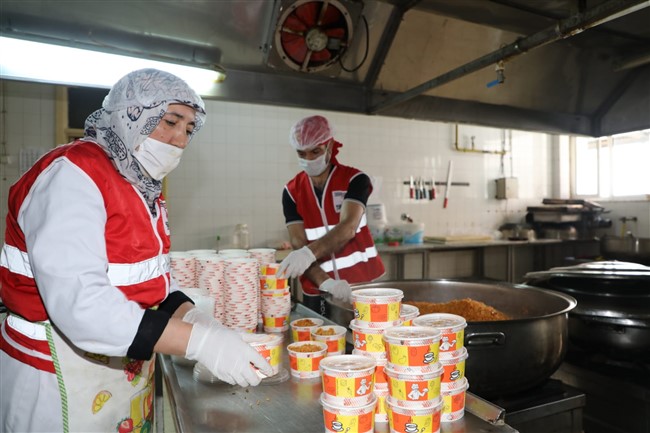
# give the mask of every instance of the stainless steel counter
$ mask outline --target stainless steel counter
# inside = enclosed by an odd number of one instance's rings
[[[283,382],[272,384],[262,384],[256,387],[243,388],[222,383],[204,383],[193,380],[193,368],[175,364],[169,356],[161,356],[160,364],[165,385],[169,396],[177,431],[190,433],[198,432],[287,433],[319,433],[324,431],[322,408],[319,399],[322,389],[320,379],[299,380],[290,376],[289,369],[288,352],[283,350],[283,366],[290,378]],[[455,422],[442,424],[441,432],[466,433],[517,433],[514,429],[506,425],[493,425],[467,411],[463,419]],[[291,316],[291,320],[306,317],[322,317],[298,303]],[[387,423],[376,423],[375,432],[382,433],[389,431]],[[291,342],[290,332],[285,332],[285,346]],[[163,419],[160,413],[157,418],[158,423]],[[325,318],[326,324],[335,324]],[[468,393],[471,402],[473,396]]]

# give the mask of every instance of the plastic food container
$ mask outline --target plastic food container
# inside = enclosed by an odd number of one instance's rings
[[[458,420],[464,416],[465,402],[466,392],[469,387],[469,384],[466,378],[463,378],[458,384],[457,388],[446,390],[441,390],[441,394],[443,402],[443,405],[441,417],[441,422],[450,422]]]
[[[430,327],[412,326],[407,327],[399,326],[384,330],[383,338],[386,349],[388,361],[394,369],[415,368],[415,371],[420,371],[425,367],[430,368],[438,361],[439,349],[439,343],[441,334],[439,330]]]
[[[440,398],[442,367],[439,363],[435,363],[432,367],[431,371],[418,373],[399,371],[387,366],[385,372],[388,379],[390,394],[395,399],[404,401],[421,402]]]
[[[427,326],[434,327],[440,330],[442,334],[440,345],[440,352],[452,352],[461,349],[464,345],[464,329],[468,325],[464,317],[458,315],[443,313],[432,313],[413,318],[413,324],[419,326]]]
[[[443,368],[443,371],[441,381],[444,387],[450,387],[455,382],[461,381],[465,376],[465,361],[468,357],[467,349],[463,347],[459,350],[454,352],[441,352],[439,361]]]
[[[359,289],[351,292],[351,296],[355,318],[359,322],[382,322],[386,323],[400,321],[400,306],[403,293],[401,290],[392,288],[374,288],[372,289]]]
[[[410,326],[413,324],[412,321],[414,318],[418,317],[419,313],[419,309],[415,306],[407,304],[401,304],[400,317],[402,321],[401,326]]]
[[[303,341],[290,344],[287,348],[289,354],[290,368],[291,375],[298,378],[315,378],[320,377],[319,365],[321,360],[325,358],[327,351],[327,345],[321,342]],[[309,352],[302,351],[300,349],[306,346],[311,347],[311,346],[318,347],[318,350]]]
[[[292,339],[294,342],[301,341],[311,341],[311,331],[315,328],[323,325],[324,321],[322,319],[314,318],[301,318],[303,319],[298,319],[291,322],[290,325],[292,333]],[[308,325],[302,326],[298,324],[307,320],[314,324],[312,325]]]
[[[274,375],[278,373],[281,365],[283,336],[280,334],[257,334],[243,333],[241,338],[259,352],[271,365]],[[257,374],[262,378],[267,377],[256,369]]]
[[[441,416],[442,412],[443,402],[440,397],[434,400],[429,401],[429,405],[425,406],[418,402],[407,402],[399,401],[390,396],[386,398],[389,421],[390,433],[436,433],[440,432]]]
[[[331,403],[342,406],[360,406],[370,403],[374,396],[373,392],[375,365],[375,361],[369,357],[356,355],[340,355],[327,357],[321,361],[319,367],[321,372],[323,391],[323,398]]]
[[[374,433],[374,427],[375,409],[377,402],[377,398],[373,395],[368,403],[358,406],[344,406],[333,403],[327,400],[324,392],[321,396],[321,404],[323,408],[323,414],[325,429],[325,433]]]
[[[311,337],[312,341],[318,341],[325,342],[328,346],[328,351],[327,356],[338,355],[344,355],[345,350],[347,328],[337,325],[332,325],[330,326],[320,326],[311,330]],[[319,332],[327,333],[332,332],[334,334],[327,335],[323,334],[319,334]]]
[[[349,326],[352,331],[354,348],[361,351],[377,353],[382,353],[386,350],[384,346],[382,335],[385,329],[380,328],[372,328],[360,325],[363,323],[356,320],[352,320]]]

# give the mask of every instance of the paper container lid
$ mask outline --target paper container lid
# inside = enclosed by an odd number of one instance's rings
[[[461,316],[447,313],[431,313],[416,317],[413,321],[413,324],[419,326],[428,326],[437,328],[445,332],[456,332],[466,327],[467,325],[466,319]]]
[[[403,291],[399,289],[389,288],[373,288],[371,289],[359,289],[351,291],[351,298],[353,302],[355,301],[367,303],[376,303],[399,302],[403,297]]]
[[[409,346],[421,344],[430,344],[434,342],[439,342],[442,335],[441,331],[435,328],[422,326],[414,326],[408,327],[396,326],[398,327],[389,328],[384,331],[383,339],[390,344],[405,345]]]
[[[419,308],[415,306],[408,304],[401,303],[400,317],[405,318],[409,318],[411,319],[417,317],[419,314]]]
[[[469,389],[469,381],[464,377],[458,381],[446,383],[441,383],[441,395],[445,396],[446,395],[455,395],[460,393]]]
[[[373,323],[385,323],[383,322],[362,322],[354,319],[349,323],[349,328],[354,331],[357,331],[364,334],[383,334],[385,329],[391,328],[399,325],[401,323],[385,322],[392,324],[384,328],[370,326],[366,326],[366,324]]]
[[[330,371],[343,373],[350,372],[358,372],[375,368],[376,364],[375,360],[369,357],[358,355],[336,355],[334,356],[330,356],[321,361],[319,366],[321,370],[330,370]]]
[[[242,340],[246,342],[253,347],[266,346],[273,346],[280,345],[283,340],[283,336],[280,334],[255,334],[245,333],[241,334]]]

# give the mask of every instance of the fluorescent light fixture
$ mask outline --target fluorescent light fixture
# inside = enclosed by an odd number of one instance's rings
[[[0,37],[0,78],[59,84],[106,88],[110,88],[122,77],[132,71],[144,68],[155,68],[169,72],[183,79],[199,94],[209,94],[214,85],[224,80],[226,75],[224,70],[215,64],[214,69],[208,69],[101,52],[11,38]]]

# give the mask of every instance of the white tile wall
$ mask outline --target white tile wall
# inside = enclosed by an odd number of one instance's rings
[[[363,169],[375,179],[377,187],[370,201],[385,203],[389,220],[397,223],[402,212],[426,224],[426,233],[432,235],[491,233],[504,222],[521,221],[525,216],[527,206],[540,204],[542,198],[551,195],[558,170],[551,169],[562,157],[556,152],[557,140],[547,134],[512,131],[512,152],[503,157],[503,170],[500,155],[458,152],[453,149],[455,127],[450,124],[370,116],[248,104],[207,101],[208,119],[204,128],[186,150],[180,165],[168,178],[168,197],[173,248],[177,250],[214,247],[217,235],[221,236],[221,248],[229,245],[235,223],[249,223],[253,246],[265,246],[268,242],[286,237],[281,205],[282,186],[297,172],[296,156],[288,144],[288,131],[294,122],[307,115],[325,114],[336,127],[336,138],[344,144],[339,156],[340,162]],[[3,241],[8,189],[20,176],[18,161],[21,149],[54,147],[54,124],[55,86],[0,80],[5,117],[0,126],[12,164],[0,164],[0,233]],[[452,187],[448,209],[441,208],[444,188],[439,187],[439,198],[434,201],[413,201],[408,198],[408,187],[402,184],[410,175],[430,177],[433,172],[437,181],[445,181],[448,160],[454,160],[453,181],[470,183],[470,187]],[[477,149],[501,150],[503,136],[501,130],[469,125],[459,125],[459,146],[470,147],[472,135]],[[616,203],[612,218],[639,214],[638,235],[650,236],[649,207],[648,202]],[[516,176],[519,181],[519,199],[496,200],[494,179],[504,176]]]

